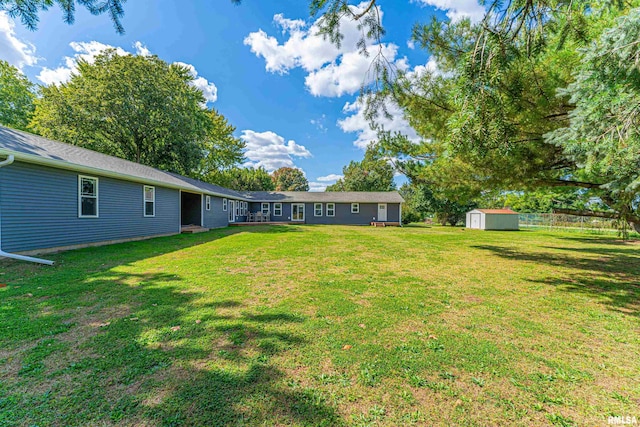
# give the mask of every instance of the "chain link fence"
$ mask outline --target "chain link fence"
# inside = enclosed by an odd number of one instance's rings
[[[612,219],[571,215],[564,214],[542,213],[519,213],[520,228],[538,228],[570,230],[579,230],[597,233],[614,233],[618,231],[616,221]]]

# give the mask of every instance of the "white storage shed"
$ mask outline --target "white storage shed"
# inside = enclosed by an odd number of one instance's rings
[[[519,214],[509,209],[474,209],[466,214],[466,228],[486,230],[519,230]]]

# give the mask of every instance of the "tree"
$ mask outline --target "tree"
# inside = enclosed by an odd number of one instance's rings
[[[85,7],[91,14],[96,15],[107,13],[110,17],[117,32],[121,34],[125,32],[120,20],[124,15],[123,5],[127,0],[0,0],[0,11],[4,10],[12,17],[18,17],[25,26],[30,29],[35,30],[39,21],[39,13],[48,9],[56,3],[62,11],[64,21],[69,24],[73,24],[75,18],[76,4]]]
[[[271,176],[263,167],[257,168],[247,168],[233,167],[233,168],[222,170],[214,173],[207,176],[206,181],[228,188],[235,190],[256,191],[271,191],[275,190],[275,186]]]
[[[203,141],[202,146],[204,153],[197,175],[201,179],[205,180],[208,175],[227,170],[233,168],[244,161],[244,156],[243,152],[246,146],[243,140],[232,135],[236,128],[229,123],[225,117],[212,108],[208,113],[211,121],[208,131]]]
[[[327,187],[326,191],[394,191],[396,187],[393,179],[394,175],[394,170],[387,160],[377,156],[377,152],[374,149],[368,148],[365,153],[364,159],[360,162],[352,161],[342,169],[344,177],[340,179],[334,184]]]
[[[0,124],[18,129],[25,130],[33,113],[35,96],[34,91],[34,85],[16,68],[10,65],[8,62],[0,60]]]
[[[117,55],[113,49],[96,56],[94,64],[78,61],[77,72],[68,83],[42,88],[42,98],[36,101],[36,109],[31,125],[34,130],[45,136],[165,170],[198,177],[221,166],[228,167],[239,158],[240,143],[231,136],[233,129],[222,116],[203,107],[204,101],[202,92],[190,84],[193,78],[187,68],[174,64],[168,64],[154,56]],[[221,152],[225,160],[218,164],[217,155]]]
[[[618,18],[613,26],[605,31],[597,41],[584,50],[584,57],[575,71],[575,81],[560,93],[576,106],[569,114],[569,124],[546,136],[549,141],[563,147],[568,156],[582,167],[584,175],[593,182],[600,183],[600,196],[605,203],[616,212],[618,217],[630,223],[640,233],[640,109],[640,70],[637,65],[640,54],[640,9],[635,9]],[[567,213],[573,212],[564,208]]]
[[[418,195],[415,187],[409,183],[405,183],[399,188],[399,193],[405,201],[402,207],[402,216],[401,220],[403,224],[407,224],[422,221],[426,217],[426,213],[419,210],[417,198]]]
[[[401,135],[381,134],[381,153],[398,159],[397,167],[422,184],[439,188],[465,185],[476,190],[515,190],[565,188],[581,189],[591,197],[599,197],[610,209],[606,212],[574,211],[576,213],[623,218],[640,230],[638,164],[640,155],[633,141],[637,115],[637,66],[638,48],[636,28],[638,16],[630,12],[639,2],[535,0],[531,1],[485,2],[487,13],[480,24],[474,25],[468,20],[454,22],[434,20],[414,27],[414,41],[430,52],[438,67],[437,71],[418,75],[395,70],[378,55],[372,60],[384,63],[373,67],[379,75],[371,86],[363,88],[369,118],[374,122],[377,114],[384,114],[386,102],[395,102],[404,110],[406,117],[423,139],[420,144],[413,144]],[[379,38],[385,31],[380,25],[376,0],[354,9],[342,0],[317,0],[312,11],[323,14],[321,32],[340,43],[340,19],[349,18],[359,21],[367,38]],[[615,17],[630,14],[625,27],[596,43],[603,31],[613,25]],[[599,147],[607,131],[617,144],[609,144],[613,149],[590,149],[579,139],[590,138],[591,147]],[[617,167],[616,159],[635,167]],[[586,100],[580,121],[577,111]],[[590,57],[589,49],[601,50]],[[577,131],[565,132],[560,129],[573,128]],[[434,176],[447,178],[432,182]],[[624,96],[615,98],[620,88]],[[615,124],[608,127],[611,115]],[[455,175],[458,170],[466,171],[463,175]],[[428,173],[435,167],[437,174]],[[589,158],[601,160],[590,163]]]
[[[302,171],[298,169],[289,167],[282,167],[272,172],[271,177],[276,191],[309,191],[309,184],[307,179]]]

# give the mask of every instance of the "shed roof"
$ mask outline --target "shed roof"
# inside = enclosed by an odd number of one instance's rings
[[[73,145],[51,140],[29,133],[0,126],[0,155],[13,155],[20,161],[87,173],[94,173],[115,178],[169,187],[189,191],[248,201],[265,202],[320,202],[401,203],[405,200],[396,192],[268,192],[236,191],[133,162]]]
[[[475,211],[479,211],[486,214],[513,214],[518,215],[518,213],[510,209],[475,209]]]

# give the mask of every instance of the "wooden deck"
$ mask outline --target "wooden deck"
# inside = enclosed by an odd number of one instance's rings
[[[379,227],[396,226],[401,226],[400,222],[396,222],[378,221],[374,221],[369,224],[375,227]]]
[[[210,229],[195,225],[187,225],[181,227],[181,233],[186,234],[193,234],[198,233],[210,231],[208,230]]]

